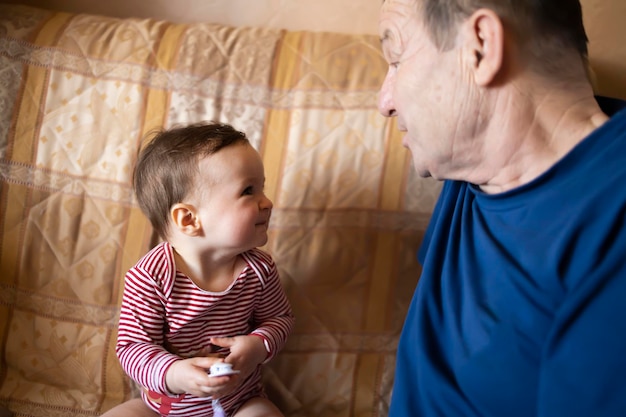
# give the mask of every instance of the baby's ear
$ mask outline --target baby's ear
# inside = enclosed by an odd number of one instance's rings
[[[173,226],[174,227],[183,233],[190,236],[197,236],[201,231],[201,225],[200,220],[197,215],[195,207],[193,205],[182,203],[177,203],[171,208],[170,213]]]

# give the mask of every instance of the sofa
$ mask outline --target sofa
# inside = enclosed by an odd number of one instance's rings
[[[229,26],[211,23],[176,23],[152,19],[115,18],[0,4],[0,405],[23,417],[97,416],[117,404],[138,395],[138,387],[124,375],[115,354],[116,328],[125,271],[159,240],[135,202],[130,181],[134,161],[148,134],[159,128],[206,120],[224,121],[245,132],[262,156],[266,170],[266,192],[275,204],[266,246],[277,263],[282,282],[296,316],[296,326],[283,351],[263,368],[267,393],[287,417],[385,417],[393,385],[395,349],[406,311],[420,273],[415,256],[441,186],[437,181],[417,177],[393,120],[382,117],[376,109],[377,93],[387,69],[376,36]]]

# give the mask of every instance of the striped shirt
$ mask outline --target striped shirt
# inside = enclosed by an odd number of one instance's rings
[[[276,267],[270,255],[256,248],[242,254],[247,266],[224,292],[210,292],[200,288],[188,277],[176,269],[173,249],[169,243],[163,242],[151,250],[132,268],[127,272],[120,315],[116,351],[123,369],[137,383],[155,394],[164,396],[163,401],[174,401],[169,416],[211,416],[211,397],[200,398],[189,394],[177,395],[168,392],[165,382],[166,371],[172,363],[182,358],[193,357],[200,351],[209,347],[211,337],[226,337],[248,334],[255,334],[263,338],[269,351],[266,362],[272,358],[282,349],[293,326],[294,319],[290,305],[281,285]],[[253,396],[262,395],[261,370],[260,365],[242,384],[238,391],[219,399],[226,410],[232,409]],[[144,401],[156,411],[158,406],[143,393]]]

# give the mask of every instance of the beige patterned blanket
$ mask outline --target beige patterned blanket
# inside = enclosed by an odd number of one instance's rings
[[[392,385],[396,341],[420,270],[414,257],[440,186],[434,182],[416,178],[394,125],[376,112],[376,95],[387,68],[376,37],[229,27],[212,24],[172,24],[164,21],[119,19],[54,12],[0,4],[0,404],[8,405],[18,416],[95,416],[136,393],[120,368],[114,352],[117,314],[124,272],[157,241],[148,223],[136,206],[128,180],[144,135],[157,127],[216,118],[246,132],[265,160],[268,194],[275,204],[267,249],[274,256],[298,321],[285,350],[264,369],[268,393],[288,417],[385,416]]]

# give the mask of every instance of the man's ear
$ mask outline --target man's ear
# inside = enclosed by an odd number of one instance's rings
[[[177,203],[171,208],[170,213],[173,226],[185,234],[191,236],[197,236],[201,231],[201,222],[197,215],[195,207],[193,205],[182,203]]]
[[[486,86],[492,83],[503,69],[504,37],[504,29],[502,21],[499,16],[491,10],[482,8],[477,10],[464,22],[463,26],[469,63],[474,74],[474,79],[479,86]]]

